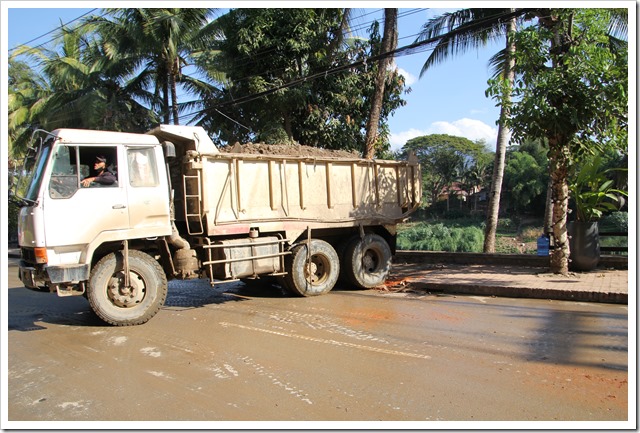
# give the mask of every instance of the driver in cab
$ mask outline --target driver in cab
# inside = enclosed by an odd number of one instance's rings
[[[87,177],[82,180],[81,183],[83,187],[88,187],[94,184],[98,184],[104,186],[112,185],[116,182],[116,178],[114,174],[107,168],[107,161],[105,156],[100,155],[96,157],[94,164],[94,170],[97,174],[92,177]]]

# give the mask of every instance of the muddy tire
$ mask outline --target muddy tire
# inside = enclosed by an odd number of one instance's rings
[[[343,269],[343,274],[350,283],[355,285],[359,288],[371,288],[382,285],[385,281],[391,269],[392,255],[391,250],[385,239],[378,235],[374,234],[368,234],[361,238],[354,238],[347,247],[345,253],[342,265]]]
[[[312,239],[310,244],[311,260],[307,265],[308,251],[308,243],[303,243],[294,247],[291,255],[286,256],[285,261],[285,268],[288,273],[284,278],[286,289],[297,295],[308,297],[321,295],[330,291],[335,285],[339,275],[340,269],[339,259],[337,254],[333,247],[328,243],[318,239]]]
[[[147,254],[134,250],[129,250],[129,270],[130,288],[124,288],[123,254],[119,252],[109,254],[101,259],[93,268],[89,281],[87,292],[87,298],[92,309],[103,321],[116,326],[127,326],[143,324],[152,318],[164,304],[167,294],[168,287],[165,273],[156,260]]]

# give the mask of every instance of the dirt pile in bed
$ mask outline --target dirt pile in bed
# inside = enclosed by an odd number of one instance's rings
[[[361,156],[358,152],[352,151],[326,149],[296,144],[276,144],[254,143],[249,143],[243,144],[237,143],[232,146],[221,147],[220,151],[224,153],[242,153],[287,156],[304,157],[327,157],[350,158],[360,158]]]

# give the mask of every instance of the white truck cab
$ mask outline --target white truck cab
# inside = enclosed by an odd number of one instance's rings
[[[91,261],[97,248],[130,239],[151,238],[171,234],[168,181],[161,145],[155,136],[148,135],[65,129],[58,129],[49,134],[36,155],[35,167],[24,197],[28,205],[21,209],[19,219],[19,241],[26,263],[20,270],[21,278],[27,287],[47,286],[63,295],[72,289],[68,283],[86,281],[89,277]],[[106,158],[106,166],[117,178],[111,186],[94,183],[87,187],[82,186],[83,178],[94,176],[93,165],[98,155]],[[41,265],[41,269],[36,269],[33,264]],[[74,290],[84,291],[80,286]]]

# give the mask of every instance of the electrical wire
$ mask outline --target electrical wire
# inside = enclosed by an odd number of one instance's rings
[[[194,118],[209,111],[215,111],[231,120],[244,128],[249,129],[220,111],[222,107],[237,105],[252,101],[263,97],[284,89],[298,85],[308,81],[342,72],[351,69],[358,68],[387,57],[397,57],[419,53],[432,49],[429,45],[436,43],[441,37],[435,37],[403,46],[392,51],[372,56],[366,59],[338,66],[303,77],[292,80],[288,82],[263,91],[248,95],[229,101],[224,101],[204,109],[178,116],[180,120],[189,117]],[[92,10],[28,42],[39,39],[83,17],[97,9]],[[405,11],[399,14],[398,18],[403,18],[425,10],[418,8]],[[246,56],[251,61],[260,61],[259,56]],[[259,75],[253,75],[234,80],[234,82],[249,79]],[[491,21],[497,18],[506,18],[510,15],[506,12],[503,16],[491,17]],[[55,38],[38,45],[32,49],[36,49],[54,40]],[[381,9],[361,15],[359,18],[381,11]],[[269,49],[259,55],[265,55],[276,49]],[[21,44],[8,51],[11,51],[27,44]],[[268,72],[277,72],[280,70],[274,70],[270,71],[262,71],[261,74]],[[370,26],[375,20],[364,23]],[[363,25],[360,25],[359,30],[364,29]],[[406,39],[413,36],[407,36],[400,39]],[[106,16],[106,12],[98,17]]]
[[[248,95],[229,101],[225,101],[195,112],[180,116],[179,119],[189,116],[197,116],[211,110],[218,110],[223,107],[237,105],[252,101],[287,88],[295,86],[311,80],[345,71],[347,70],[364,66],[368,63],[372,63],[387,57],[397,57],[419,53],[432,49],[429,45],[437,43],[441,37],[434,37],[409,44],[391,51],[372,56],[366,59],[335,67],[307,76],[296,79],[284,84],[259,92]],[[489,18],[485,21],[491,21],[497,19],[507,19],[515,13],[510,12],[506,12],[500,15]],[[471,38],[472,34],[467,37]]]
[[[66,23],[64,23],[45,33],[24,43],[17,45],[7,51],[10,53],[16,50],[21,47],[26,47],[30,49],[30,50],[34,50],[56,40],[56,37],[48,40],[40,44],[35,47],[28,47],[28,43],[29,44],[33,42],[57,31],[62,29],[72,23],[79,20],[84,17],[96,11],[97,7],[71,20]]]

